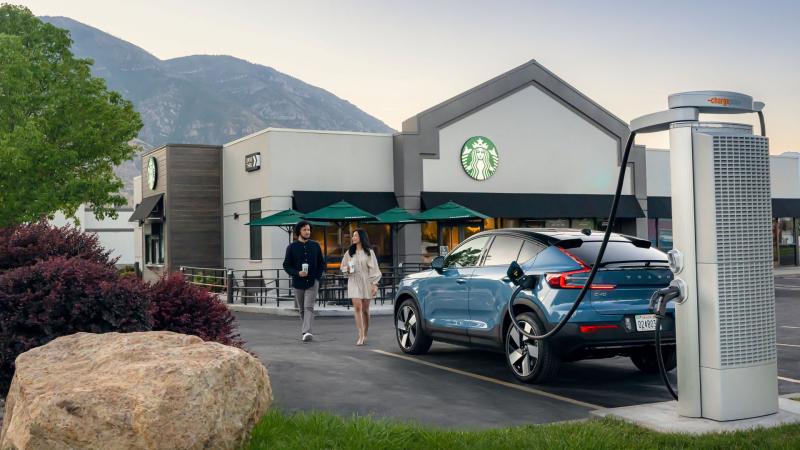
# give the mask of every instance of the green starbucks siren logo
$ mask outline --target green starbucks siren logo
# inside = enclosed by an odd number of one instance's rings
[[[463,146],[461,153],[461,158],[462,166],[467,174],[472,178],[476,180],[481,181],[488,179],[496,172],[499,162],[499,158],[497,150],[495,146],[491,140],[482,136],[475,136],[468,139]]]

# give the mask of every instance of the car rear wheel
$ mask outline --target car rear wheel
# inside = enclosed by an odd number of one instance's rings
[[[659,372],[656,352],[654,347],[649,347],[632,354],[630,357],[635,366],[641,371],[648,374],[655,374]],[[676,346],[662,346],[662,354],[666,371],[674,370],[677,364]]]
[[[556,375],[560,361],[555,355],[548,341],[525,338],[513,325],[509,325],[506,335],[505,346],[506,362],[512,373],[518,380],[528,383],[544,383]],[[517,324],[527,333],[537,335],[545,334],[544,328],[533,313],[523,313],[516,316]]]
[[[395,318],[395,324],[397,341],[400,348],[404,353],[417,355],[426,353],[430,348],[432,344],[432,338],[423,332],[421,324],[421,319],[417,305],[412,299],[405,299],[397,310]]]

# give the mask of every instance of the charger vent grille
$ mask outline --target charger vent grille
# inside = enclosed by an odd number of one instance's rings
[[[721,367],[745,366],[776,360],[775,313],[772,237],[771,230],[772,220],[768,140],[764,137],[748,135],[713,136],[719,302],[720,344]]]

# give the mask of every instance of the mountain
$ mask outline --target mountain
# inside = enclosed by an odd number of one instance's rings
[[[44,16],[39,19],[69,31],[73,40],[72,51],[77,57],[94,59],[93,74],[106,80],[108,87],[120,93],[134,104],[144,123],[136,143],[146,149],[158,147],[166,143],[188,143],[223,144],[268,127],[370,132],[393,132],[390,127],[346,101],[326,91],[271,68],[226,55],[197,55],[161,60],[141,48],[97,29],[68,18]],[[132,177],[139,173],[139,157],[117,169],[117,173],[126,182],[126,191],[131,191]]]

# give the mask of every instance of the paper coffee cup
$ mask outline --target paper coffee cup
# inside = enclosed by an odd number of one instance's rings
[[[309,267],[308,263],[303,263],[302,266],[302,271],[304,272],[308,272]]]

